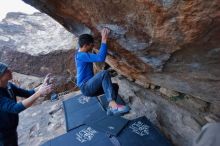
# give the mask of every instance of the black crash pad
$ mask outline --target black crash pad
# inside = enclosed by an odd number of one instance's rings
[[[100,105],[97,98],[95,97],[88,97],[81,94],[76,96],[75,96],[67,100],[63,101],[64,110],[66,123],[66,127],[67,131],[71,130],[80,126],[84,124],[85,119],[89,116],[90,116],[90,114],[99,109],[101,109]]]
[[[88,126],[84,125],[70,131],[67,133],[49,141],[42,145],[43,146],[113,146],[113,145],[110,141],[108,137],[103,133],[99,132]]]
[[[99,110],[98,110],[93,113],[85,120],[85,124],[90,126],[98,131],[108,134],[116,136],[120,133],[123,128],[127,125],[128,122],[129,121],[119,116],[107,116],[105,111]]]
[[[141,117],[141,118],[136,119],[129,122],[126,128],[120,133],[118,137],[116,137],[119,142],[121,146],[171,146],[171,144],[159,130],[145,117]]]

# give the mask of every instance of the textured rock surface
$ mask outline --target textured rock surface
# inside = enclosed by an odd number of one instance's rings
[[[169,97],[172,97],[179,96],[179,93],[174,91],[170,90],[167,89],[162,87],[161,89],[160,87],[160,92],[165,95]]]
[[[86,32],[91,32],[98,37],[99,32],[102,27],[107,27],[112,30],[109,55],[106,62],[118,72],[132,79],[137,80],[143,84],[152,83],[173,90],[189,94],[210,102],[219,102],[220,88],[220,48],[220,26],[220,9],[219,0],[206,1],[202,0],[189,0],[185,1],[173,0],[104,0],[76,0],[72,1],[68,0],[50,0],[46,1],[42,0],[22,0],[27,3],[48,14],[63,25],[70,31],[75,34],[80,34]]]
[[[28,75],[40,77],[44,76],[50,72],[56,75],[59,85],[57,85],[57,91],[64,91],[74,87],[72,80],[75,73],[75,66],[72,58],[76,42],[76,37],[63,28],[60,24],[55,21],[45,14],[39,13],[35,13],[31,15],[20,13],[8,13],[6,18],[0,23],[0,61],[7,63],[13,71]]]
[[[40,53],[40,55],[47,54],[56,50],[68,50],[73,49],[74,45],[73,47],[74,36],[63,28],[61,25],[49,17],[45,14],[41,13],[34,13],[33,15],[29,15],[21,13],[15,13],[11,12],[13,13],[8,13],[5,19],[4,18],[0,24],[0,47],[1,49],[5,48],[9,48],[16,51],[34,56],[38,56]]]
[[[22,74],[14,72],[13,73],[13,82],[17,85],[22,88],[28,89],[32,89],[37,87],[43,82],[43,78],[36,77],[34,76],[29,76]]]

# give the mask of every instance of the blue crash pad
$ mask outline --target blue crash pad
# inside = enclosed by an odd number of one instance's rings
[[[95,129],[101,132],[111,135],[117,136],[126,125],[127,125],[128,121],[128,120],[123,118],[119,116],[107,116],[105,111],[99,110],[98,110],[93,113],[85,120],[85,124],[90,126]]]
[[[66,122],[66,127],[67,131],[71,130],[80,126],[84,124],[85,119],[89,116],[90,116],[90,114],[99,109],[101,109],[100,105],[96,97],[88,97],[81,94],[80,95],[74,96],[74,97],[67,100],[63,101],[64,110]]]
[[[113,145],[110,141],[108,137],[103,133],[99,132],[88,126],[84,125],[72,130],[71,130],[67,133],[49,141],[42,145],[43,146],[113,146]]]
[[[123,129],[117,138],[121,146],[171,146],[171,144],[161,132],[145,117],[140,117],[140,118],[133,120],[128,123],[127,127]]]
[[[80,94],[63,102],[67,129],[67,133],[49,141],[42,145],[45,146],[105,146],[172,146],[168,139],[145,117],[142,117],[129,121],[119,116],[107,116],[105,111],[101,108],[100,103],[96,97],[87,97]],[[103,95],[103,99],[102,103],[105,103],[105,99]],[[118,99],[122,102],[124,100]]]

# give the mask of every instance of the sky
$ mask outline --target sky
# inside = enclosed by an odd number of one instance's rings
[[[29,14],[31,14],[38,11],[39,10],[37,10],[31,6],[25,3],[21,0],[0,0],[0,21],[5,18],[6,14],[9,12],[21,12]]]

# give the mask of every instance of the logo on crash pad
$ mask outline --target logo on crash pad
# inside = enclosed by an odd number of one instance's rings
[[[89,141],[91,141],[97,132],[98,131],[96,131],[90,127],[89,127],[87,128],[86,128],[80,131],[76,134],[76,138],[79,142],[83,143]]]
[[[137,121],[139,122],[136,122],[129,126],[130,130],[131,128],[133,132],[141,136],[149,135],[149,129],[150,127],[142,122],[141,121]]]
[[[84,104],[89,102],[91,97],[83,96],[82,96],[78,98],[78,102],[81,104]]]
[[[112,126],[107,127],[111,130],[114,130],[116,128]]]

